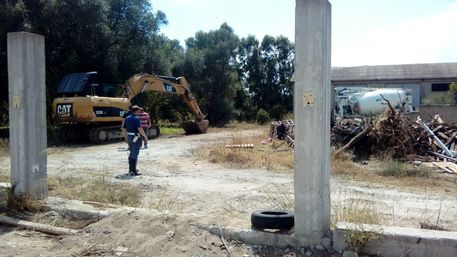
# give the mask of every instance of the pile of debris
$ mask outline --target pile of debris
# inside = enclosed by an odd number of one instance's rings
[[[366,158],[373,155],[401,160],[413,160],[430,161],[437,157],[445,159],[452,162],[457,162],[457,124],[448,124],[443,122],[439,116],[434,117],[430,122],[426,123],[419,118],[415,121],[411,121],[402,113],[391,108],[387,110],[376,119],[365,124],[359,123],[358,125],[345,121],[339,123],[332,128],[332,144],[339,148],[337,152],[348,150],[352,151],[357,158]]]
[[[294,121],[292,120],[285,120],[283,121],[275,121],[271,122],[270,128],[269,137],[265,142],[270,142],[273,138],[277,138],[281,140],[285,140],[290,147],[294,147]]]
[[[410,120],[405,114],[392,108],[389,108],[379,116],[370,120],[366,120],[354,118],[341,120],[332,128],[331,141],[332,145],[338,149],[336,154],[345,151],[351,151],[357,159],[366,159],[371,156],[386,157],[404,161],[432,161],[438,159],[457,163],[457,124],[450,124],[443,122],[439,116],[435,116],[427,123],[421,120],[420,117],[414,121]],[[271,123],[270,132],[270,138],[277,138],[286,140],[292,148],[294,144],[294,124],[292,120],[276,121]]]

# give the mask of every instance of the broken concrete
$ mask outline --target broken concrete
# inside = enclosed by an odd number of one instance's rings
[[[376,239],[369,241],[362,249],[358,249],[363,253],[380,255],[384,257],[412,256],[419,257],[439,256],[442,257],[453,257],[457,256],[457,232],[440,231],[409,228],[397,227],[387,227],[376,225],[366,225],[346,223],[338,223],[333,233],[334,249],[338,251],[343,251],[347,250],[349,246],[348,241],[348,237],[352,232],[375,233]]]

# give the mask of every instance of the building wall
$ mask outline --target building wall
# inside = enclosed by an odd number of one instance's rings
[[[457,78],[442,79],[436,78],[438,79],[429,79],[425,81],[421,80],[394,80],[372,81],[361,81],[363,80],[357,81],[332,81],[332,87],[365,87],[382,88],[396,86],[406,88],[420,88],[420,93],[417,95],[420,95],[420,99],[415,103],[416,107],[423,103],[423,99],[432,93],[432,84],[439,83],[447,83],[449,84],[453,82],[457,82]]]
[[[430,117],[434,117],[432,116],[439,114],[442,119],[445,123],[457,123],[457,105],[421,105],[419,109],[419,113],[412,114],[412,118],[415,119],[420,115],[422,119],[426,121],[430,120]]]

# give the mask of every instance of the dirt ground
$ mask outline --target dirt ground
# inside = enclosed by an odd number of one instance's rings
[[[256,209],[275,208],[286,205],[293,198],[293,171],[278,172],[261,169],[232,169],[200,159],[195,153],[199,149],[214,143],[227,141],[236,134],[255,135],[263,132],[254,130],[238,132],[219,131],[201,135],[163,137],[149,142],[149,148],[140,150],[139,170],[144,174],[138,177],[123,176],[127,170],[127,152],[125,143],[117,143],[102,145],[74,145],[63,147],[48,148],[48,176],[80,176],[88,178],[97,174],[105,174],[114,181],[136,185],[146,193],[141,208],[158,210],[162,216],[154,219],[141,213],[119,213],[87,227],[82,234],[62,238],[50,237],[36,232],[16,230],[9,227],[0,227],[0,256],[207,256],[227,256],[227,251],[219,239],[201,230],[196,229],[192,224],[215,224],[225,227],[246,229],[250,228],[250,213]],[[332,206],[336,209],[352,205],[371,204],[385,220],[385,224],[418,228],[420,222],[436,223],[448,230],[457,231],[457,206],[456,189],[433,187],[414,188],[364,182],[348,179],[344,176],[331,176]],[[231,244],[232,256],[264,256],[247,246]],[[9,174],[9,158],[3,152],[0,156],[0,175]]]

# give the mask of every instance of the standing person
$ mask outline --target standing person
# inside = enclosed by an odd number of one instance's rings
[[[126,141],[130,145],[129,156],[129,174],[135,176],[142,175],[136,170],[137,165],[139,152],[142,142],[142,137],[146,143],[148,139],[144,131],[141,126],[138,116],[140,113],[140,108],[137,106],[132,106],[132,114],[125,119],[123,126],[123,130]]]
[[[121,129],[125,137],[125,132],[124,126],[125,120],[125,119],[132,114],[132,107],[130,104],[128,108],[129,110],[128,112],[124,112],[122,116],[123,118]],[[127,141],[128,146],[128,150],[130,150],[130,144],[129,144],[126,136],[125,139],[126,143]]]
[[[146,112],[145,112],[143,107],[140,107],[140,113],[138,117],[140,120],[141,125],[147,136],[149,128],[153,125],[152,124],[151,122],[150,115]],[[147,141],[145,141],[144,144],[144,148],[147,148]]]

